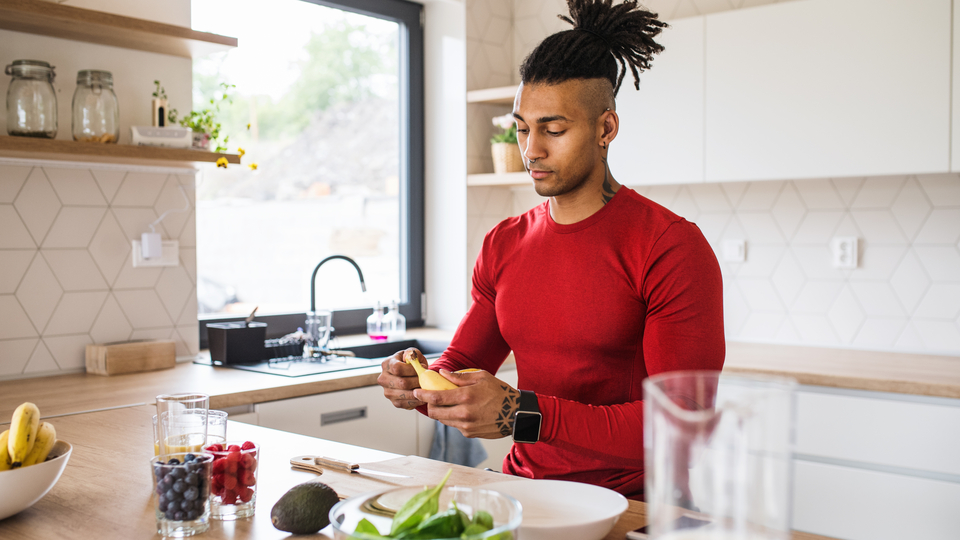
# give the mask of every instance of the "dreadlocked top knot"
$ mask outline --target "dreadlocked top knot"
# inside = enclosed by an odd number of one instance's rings
[[[570,16],[558,15],[560,19],[571,24],[575,28],[549,35],[526,57],[520,68],[521,80],[526,83],[541,83],[554,84],[573,79],[607,78],[613,87],[614,97],[618,92],[628,67],[634,76],[635,86],[639,91],[639,73],[650,68],[652,57],[665,49],[653,39],[668,25],[657,19],[657,14],[638,7],[638,0],[626,0],[614,6],[613,0],[567,0]]]

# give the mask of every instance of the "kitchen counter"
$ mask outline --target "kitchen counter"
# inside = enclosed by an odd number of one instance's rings
[[[0,382],[0,424],[7,422],[15,408],[24,401],[36,403],[45,417],[142,404],[153,404],[157,394],[201,391],[210,395],[211,408],[219,409],[374,385],[380,372],[379,365],[346,371],[292,378],[246,371],[185,363],[168,370],[113,376],[75,374]],[[794,377],[802,384],[960,399],[960,358],[939,356],[746,343],[728,342],[724,372],[767,374]],[[420,328],[407,332],[410,338],[450,340],[453,332]],[[351,339],[341,337],[341,346],[353,345]]]
[[[148,460],[152,452],[152,405],[137,406],[68,416],[54,420],[59,438],[73,444],[73,454],[60,480],[43,499],[29,509],[0,522],[0,538],[16,538],[22,540],[45,540],[53,538],[112,540],[133,540],[143,538],[157,538]],[[388,479],[330,471],[325,471],[319,480],[333,487],[342,497],[402,485],[436,484],[450,467],[454,469],[450,485],[478,485],[505,480],[504,475],[439,462],[413,456],[406,457],[230,421],[227,436],[231,440],[251,440],[261,445],[256,512],[252,518],[230,522],[212,521],[210,530],[197,538],[224,539],[286,539],[290,535],[274,528],[270,521],[270,508],[291,486],[319,478],[315,474],[293,470],[289,466],[290,457],[306,454],[323,455],[356,462],[377,463],[369,468],[410,475],[410,479]],[[626,531],[646,525],[646,504],[630,500],[628,509],[604,540],[623,540]],[[793,540],[828,540],[823,537],[804,533],[794,533]],[[319,537],[332,538],[332,527],[327,527]]]

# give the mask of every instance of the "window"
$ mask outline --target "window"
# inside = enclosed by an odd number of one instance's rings
[[[192,0],[193,28],[239,38],[239,48],[194,60],[194,110],[213,109],[220,124],[220,135],[210,146],[224,145],[231,153],[243,149],[242,165],[203,170],[197,182],[197,265],[201,346],[206,346],[206,323],[243,318],[256,306],[258,319],[268,323],[268,337],[280,336],[302,327],[310,302],[310,278],[316,264],[333,254],[350,256],[362,269],[368,292],[363,295],[355,269],[340,259],[325,264],[316,277],[316,309],[332,309],[338,334],[361,332],[374,303],[398,300],[410,327],[422,325],[421,298],[423,291],[423,98],[421,5],[399,0]]]

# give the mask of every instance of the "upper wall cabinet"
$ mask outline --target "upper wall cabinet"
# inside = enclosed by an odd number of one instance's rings
[[[620,183],[629,185],[702,182],[704,177],[703,165],[704,107],[704,18],[697,17],[672,21],[657,40],[665,47],[665,51],[656,57],[650,70],[641,74],[640,91],[636,90],[630,72],[625,77],[617,98],[617,111],[621,121],[619,133],[610,148],[609,160],[612,172]]]
[[[960,172],[960,39],[953,39],[953,83],[952,88],[953,108],[952,106],[951,169],[952,172]],[[960,1],[953,12],[953,28],[960,33]]]
[[[705,176],[707,182],[939,172],[949,171],[950,143],[951,0],[800,0],[706,16],[706,89]]]

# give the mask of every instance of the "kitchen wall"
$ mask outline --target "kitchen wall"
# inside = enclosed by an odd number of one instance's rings
[[[179,357],[190,357],[198,353],[194,188],[195,172],[189,169],[168,169],[0,159],[0,314],[0,379],[82,370],[85,344],[149,338],[175,340]],[[155,229],[165,238],[180,241],[180,263],[177,267],[141,268],[132,267],[131,240],[139,237],[160,214],[187,207],[187,212],[171,212]]]
[[[198,352],[194,188],[196,171],[188,168],[150,167],[0,158],[0,380],[83,370],[85,344],[158,337],[175,341],[179,358],[188,359]],[[190,59],[0,30],[0,64],[23,58],[46,60],[56,67],[59,123],[58,139],[71,139],[71,101],[78,69],[105,69],[113,72],[123,126],[150,124],[150,100],[154,79],[162,80],[174,108],[190,110],[192,67]],[[180,241],[180,265],[166,268],[132,268],[131,240],[137,238],[161,213],[186,206],[180,187],[187,196],[186,212],[170,214],[157,228],[164,238]],[[189,0],[158,3],[113,0],[68,0],[65,4],[190,27]],[[121,132],[121,142],[129,141],[129,132]],[[0,108],[0,123],[5,123],[5,108]]]
[[[726,334],[730,340],[958,355],[960,351],[960,175],[935,175],[652,186],[633,186],[635,190],[698,224],[721,260],[722,239],[746,239],[748,259],[743,263],[723,263]],[[504,30],[490,28],[506,20],[499,3],[481,0],[467,1],[468,13],[485,14],[467,27],[469,90],[518,83],[515,68],[509,81],[487,65],[506,47],[512,46],[514,68],[545,35],[570,27],[555,17],[567,11],[564,0],[513,0],[512,43],[498,39]],[[531,188],[470,187],[468,201],[468,255],[471,267],[486,232],[503,218],[523,212],[543,201]],[[469,105],[469,172],[492,172],[487,141],[493,130],[488,117],[510,111],[509,107]],[[647,0],[644,4],[667,20],[775,2],[767,0]],[[836,270],[830,264],[829,240],[834,236],[857,236],[860,240],[860,264],[856,270]]]

